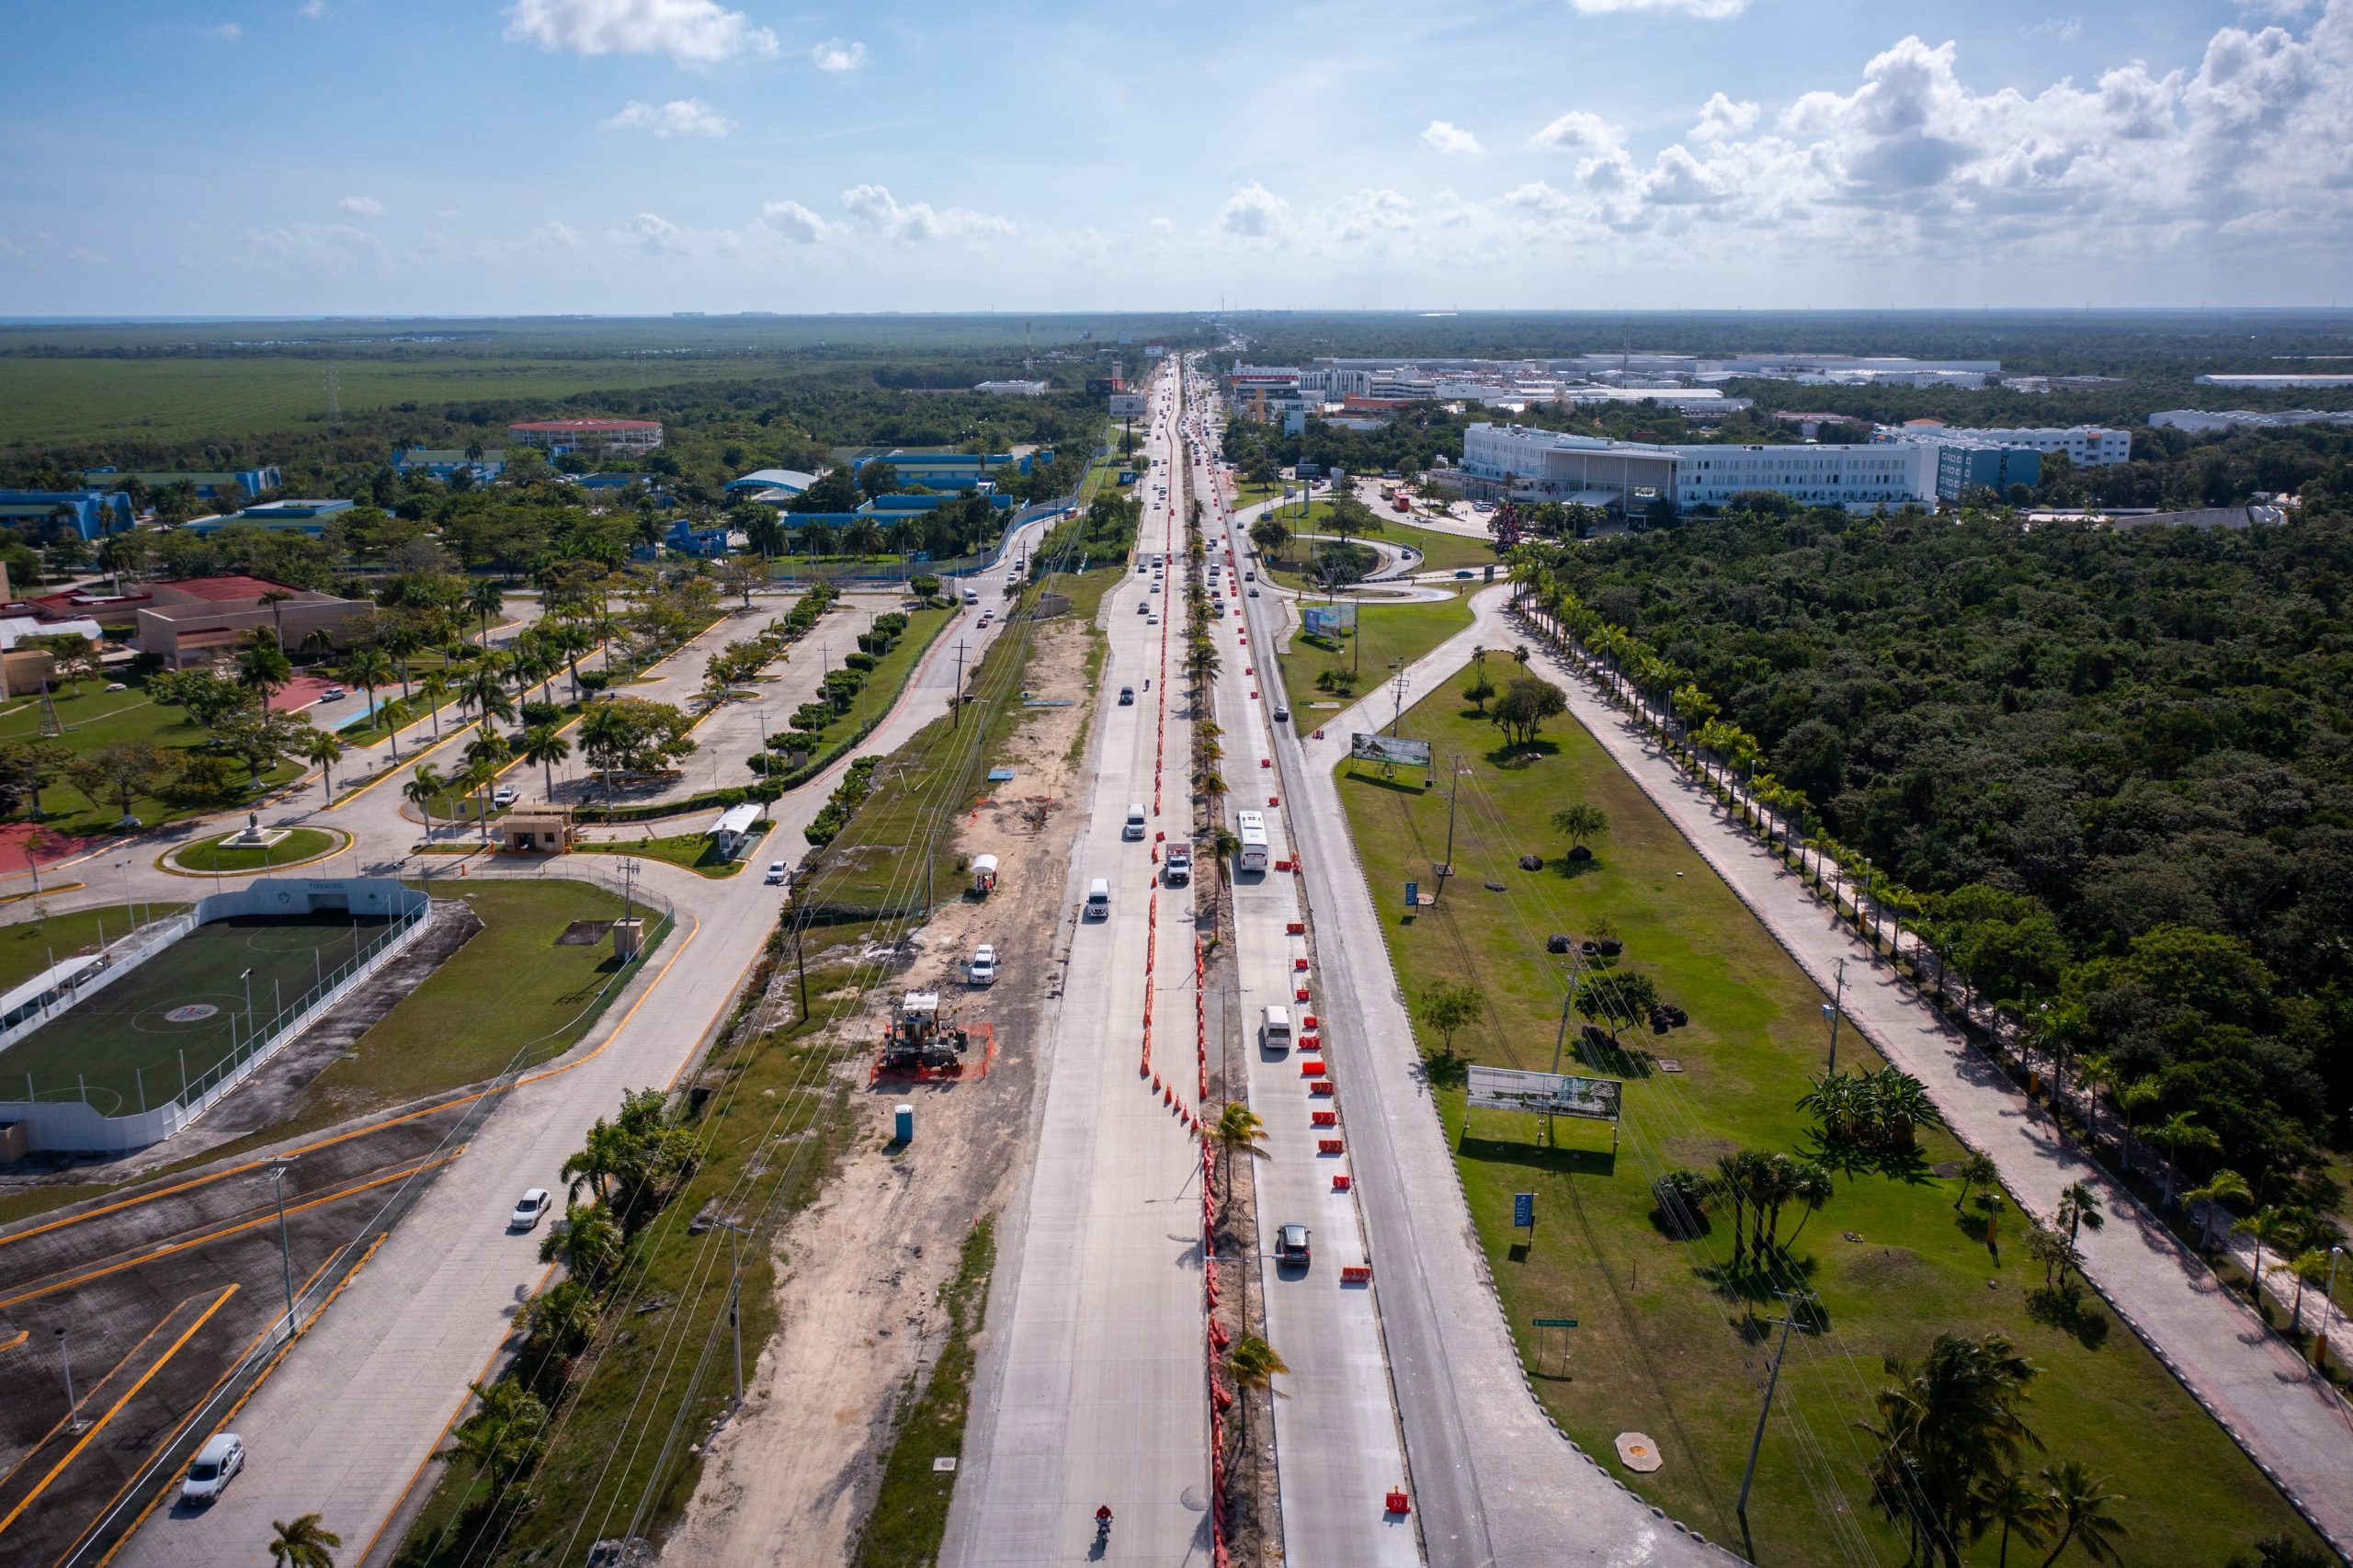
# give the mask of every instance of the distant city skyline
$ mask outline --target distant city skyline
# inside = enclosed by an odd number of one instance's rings
[[[791,12],[754,0],[131,0],[105,11],[30,7],[9,23],[17,77],[73,89],[12,94],[0,125],[0,295],[15,316],[1092,311],[1239,308],[1677,309],[2327,305],[2353,299],[2353,0],[1920,3],[1899,9],[1846,0],[1559,0],[1434,8],[1391,0],[1269,9],[1230,3],[1116,11],[1051,3],[1006,11],[922,3]]]

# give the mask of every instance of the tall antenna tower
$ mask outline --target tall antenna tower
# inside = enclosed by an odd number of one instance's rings
[[[331,432],[339,433],[342,417],[339,392],[339,375],[337,367],[331,363],[325,371],[326,419]]]
[[[1026,377],[1033,372],[1033,361],[1030,342],[1030,324],[1024,322],[1025,345],[1024,371]]]

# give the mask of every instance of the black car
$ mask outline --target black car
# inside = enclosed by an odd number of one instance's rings
[[[1274,1243],[1274,1256],[1279,1266],[1307,1267],[1312,1259],[1311,1233],[1307,1227],[1294,1223],[1286,1223],[1278,1228]]]

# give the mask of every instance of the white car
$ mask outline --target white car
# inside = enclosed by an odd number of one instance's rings
[[[1148,625],[1158,625],[1160,622],[1160,617],[1156,614],[1150,614],[1147,618],[1147,621]]]
[[[510,1217],[510,1229],[523,1231],[533,1230],[552,1207],[551,1196],[548,1189],[534,1187],[526,1191],[517,1204]]]
[[[787,882],[789,874],[787,864],[783,859],[769,862],[764,880],[765,885],[779,885]]]
[[[515,785],[500,785],[493,791],[492,803],[494,809],[506,809],[513,807],[519,799],[519,790]]]
[[[981,944],[975,949],[968,966],[968,979],[971,985],[986,987],[994,984],[997,970],[997,959],[993,944]]]
[[[219,1497],[230,1480],[242,1471],[245,1452],[237,1434],[223,1432],[211,1437],[200,1449],[181,1485],[180,1495],[183,1504],[207,1506]]]

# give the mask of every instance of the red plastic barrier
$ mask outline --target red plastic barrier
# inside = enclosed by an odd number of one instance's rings
[[[1334,1138],[1319,1140],[1319,1154],[1336,1154],[1343,1152],[1343,1140]]]
[[[1312,1078],[1321,1076],[1324,1071],[1324,1063],[1320,1061],[1308,1061],[1301,1062],[1301,1076]]]
[[[1310,999],[1310,993],[1307,987],[1300,987],[1295,989],[1295,1001],[1304,1003]]]
[[[1166,835],[1165,831],[1155,832],[1154,840],[1155,845],[1165,840]]]
[[[1303,972],[1309,969],[1309,960],[1303,957],[1294,959],[1294,971]]]
[[[1313,738],[1319,741],[1324,739],[1324,731],[1322,727],[1318,727],[1313,733]]]
[[[1329,1110],[1312,1111],[1312,1125],[1318,1128],[1336,1127],[1336,1112]]]
[[[1351,1177],[1346,1174],[1336,1174],[1332,1179],[1332,1189],[1336,1192],[1347,1192],[1350,1190]]]
[[[1286,929],[1286,936],[1297,937],[1305,935],[1305,926],[1303,922],[1294,921],[1287,923]]]
[[[1411,1510],[1408,1496],[1401,1487],[1388,1491],[1385,1499],[1386,1512],[1391,1515],[1403,1516],[1409,1514]]]
[[[1279,808],[1280,804],[1280,798],[1277,796],[1268,796],[1267,804],[1271,808]]]
[[[1273,869],[1278,872],[1287,872],[1292,869],[1292,862],[1287,859],[1278,859],[1274,862]]]
[[[1273,765],[1270,758],[1261,757],[1259,766],[1263,768],[1271,768]]]
[[[1319,1027],[1318,1017],[1314,1015],[1311,1014],[1303,1016],[1302,1022],[1302,1028],[1309,1031],[1316,1030]]]
[[[1311,1084],[1311,1095],[1314,1096],[1329,1096],[1336,1093],[1335,1084],[1329,1079],[1319,1079]]]
[[[1344,1267],[1341,1272],[1341,1283],[1346,1284],[1368,1283],[1372,1276],[1370,1265]]]

